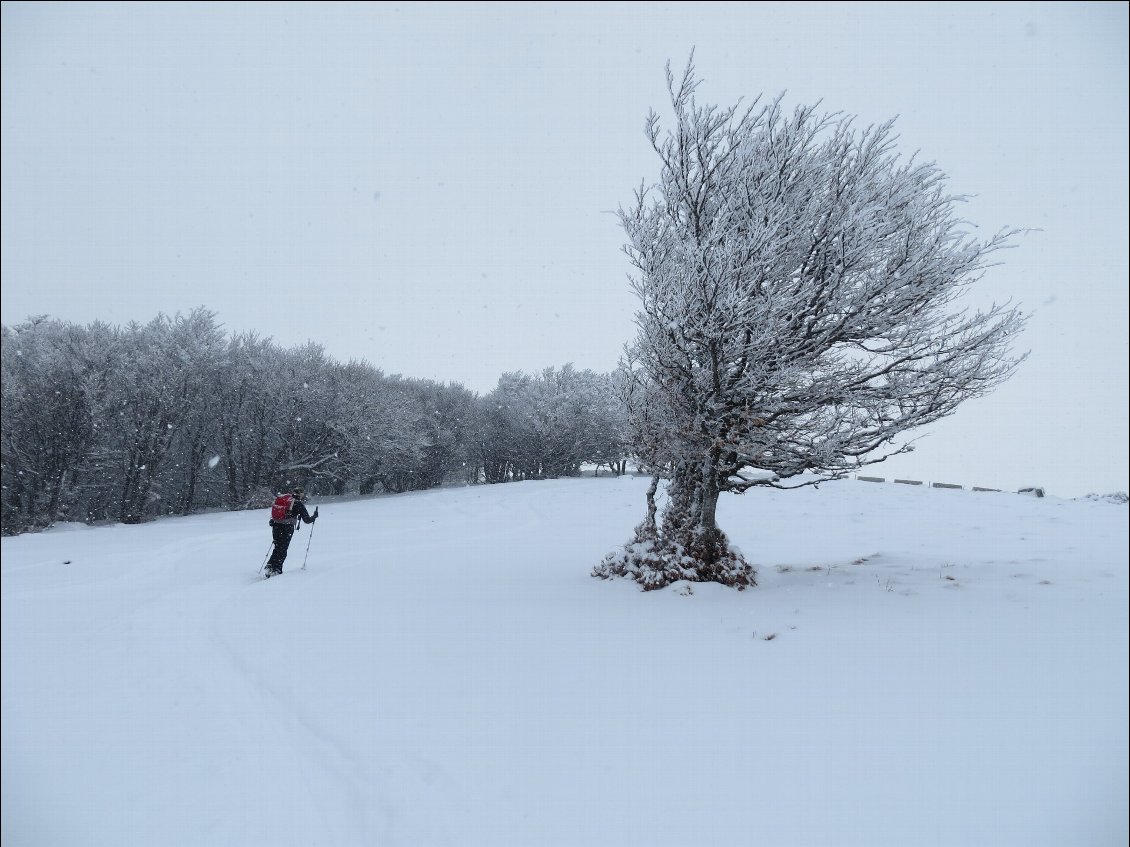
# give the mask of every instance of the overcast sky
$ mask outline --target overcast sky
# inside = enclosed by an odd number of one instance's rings
[[[622,232],[613,212],[659,171],[642,129],[649,107],[668,117],[663,65],[682,66],[694,46],[703,100],[725,104],[764,93],[856,114],[864,124],[897,116],[902,150],[939,162],[954,192],[977,195],[963,210],[986,236],[1004,226],[1033,228],[986,277],[974,306],[1012,298],[1033,315],[1021,343],[1032,355],[1012,382],[933,427],[916,452],[873,473],[971,485],[1041,485],[1066,497],[1127,486],[1127,3],[259,4],[3,3],[2,25],[2,321],[10,326],[39,313],[77,322],[127,323],[206,306],[230,332],[253,330],[288,346],[316,340],[337,360],[364,359],[388,372],[454,382],[485,393],[503,372],[563,365],[611,371],[634,328]]]

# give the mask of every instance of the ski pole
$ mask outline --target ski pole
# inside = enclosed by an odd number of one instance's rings
[[[258,572],[261,573],[263,570],[267,562],[274,547],[273,541],[270,545]]]
[[[303,563],[301,569],[305,571],[311,541],[316,521],[312,521],[310,531],[308,535],[308,541]],[[318,510],[316,507],[314,515],[315,520],[318,515]]]

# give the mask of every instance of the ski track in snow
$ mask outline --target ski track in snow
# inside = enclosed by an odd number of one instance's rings
[[[328,784],[323,792],[310,792],[313,797],[342,799],[341,809],[320,808],[317,818],[318,827],[310,836],[344,843],[364,837],[364,833],[371,831],[366,819],[366,804],[362,797],[358,770],[341,744],[332,738],[240,655],[233,636],[221,634],[232,629],[221,622],[232,615],[237,616],[247,598],[237,595],[217,605],[212,613],[208,633],[216,653],[225,659],[234,674],[232,687],[247,697],[246,714],[261,717],[259,721],[250,721],[254,734],[265,737],[248,744],[252,751],[282,745],[293,751],[298,761],[288,767],[289,771],[302,773],[307,780],[311,774],[321,773]],[[258,637],[269,638],[270,633],[257,633]],[[385,816],[390,816],[388,808],[383,808]]]

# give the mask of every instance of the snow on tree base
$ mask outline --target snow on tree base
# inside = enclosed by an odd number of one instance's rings
[[[633,579],[645,590],[660,589],[679,581],[696,582],[713,582],[734,587],[740,590],[756,586],[755,570],[739,553],[728,547],[711,563],[689,556],[684,548],[658,544],[652,539],[640,538],[641,533],[637,529],[637,538],[619,551],[608,554],[592,572],[592,576],[601,578],[624,577]]]

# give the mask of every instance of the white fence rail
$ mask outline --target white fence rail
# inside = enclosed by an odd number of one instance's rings
[[[898,484],[929,487],[938,489],[969,490],[976,492],[1003,492],[1003,489],[975,486],[968,487],[958,484],[905,479],[893,479],[889,481]],[[1039,497],[1043,497],[1045,493],[1043,489],[1038,487],[1021,488],[1016,493]],[[887,478],[857,475],[853,478],[859,481],[878,483],[888,482]]]

